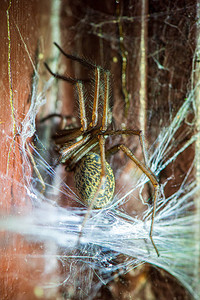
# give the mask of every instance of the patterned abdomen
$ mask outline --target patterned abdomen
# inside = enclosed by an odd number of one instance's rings
[[[82,158],[81,161],[77,163],[75,170],[75,181],[76,187],[84,203],[88,206],[90,205],[91,201],[96,193],[100,183],[101,165],[101,160],[99,155],[95,153],[89,153]],[[114,176],[113,171],[109,164],[106,161],[106,180],[104,185],[102,186],[97,195],[92,208],[102,208],[109,204],[112,201],[115,187],[115,180]]]

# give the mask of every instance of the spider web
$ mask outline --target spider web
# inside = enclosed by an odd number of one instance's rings
[[[180,294],[187,298],[187,290],[194,299],[198,299],[199,265],[199,220],[197,200],[199,195],[198,168],[198,163],[195,159],[194,150],[198,153],[199,138],[198,125],[198,97],[199,87],[197,62],[199,50],[198,35],[194,33],[195,27],[196,7],[190,0],[184,4],[180,1],[170,1],[162,4],[157,1],[149,3],[148,16],[144,21],[140,14],[142,7],[131,1],[118,11],[106,5],[100,8],[89,5],[79,10],[81,4],[78,0],[71,10],[71,15],[75,20],[73,25],[61,28],[62,39],[66,41],[63,47],[75,52],[111,70],[113,77],[113,86],[112,111],[115,128],[127,127],[143,129],[145,133],[148,158],[148,165],[160,180],[160,195],[158,200],[153,235],[154,240],[160,254],[158,258],[149,238],[152,206],[143,205],[142,200],[146,201],[152,193],[145,175],[138,172],[120,153],[110,160],[116,176],[117,191],[112,203],[105,209],[92,212],[90,218],[86,223],[81,241],[81,247],[77,247],[77,241],[86,209],[80,205],[81,200],[71,185],[70,176],[64,173],[62,167],[55,167],[56,155],[50,143],[50,132],[56,123],[50,122],[39,126],[34,139],[36,147],[28,143],[29,147],[33,153],[34,161],[44,180],[46,189],[45,194],[40,194],[41,182],[37,176],[29,176],[32,166],[26,144],[35,131],[35,118],[40,108],[40,115],[44,115],[45,110],[59,113],[60,108],[48,103],[43,106],[47,88],[54,91],[52,97],[55,103],[55,93],[67,107],[70,99],[65,99],[67,86],[52,79],[43,85],[42,93],[38,93],[38,76],[34,79],[30,109],[23,121],[21,135],[22,142],[20,146],[23,160],[25,183],[15,182],[19,187],[23,184],[26,189],[26,197],[31,199],[33,208],[31,212],[21,216],[12,215],[0,219],[1,227],[9,231],[20,234],[33,243],[43,243],[50,246],[50,250],[43,254],[48,264],[49,259],[59,261],[63,272],[56,282],[50,282],[44,289],[60,287],[63,297],[95,299],[98,291],[106,284],[112,291],[112,297],[117,295],[115,279],[130,273],[134,269],[145,269],[144,262],[166,271],[164,278],[171,274],[175,280],[171,286],[163,280],[169,290],[173,285],[179,293],[177,279],[186,290]],[[125,143],[140,157],[141,152],[138,141],[134,139],[125,139]],[[91,108],[92,98],[90,87],[86,91],[87,111]],[[85,71],[79,66],[75,66],[75,76],[85,78]],[[65,22],[69,22],[68,9],[69,3],[64,3]],[[94,49],[88,46],[95,41],[98,45],[97,55],[94,57]],[[142,59],[141,42],[143,38],[146,51],[146,56]],[[141,69],[142,61],[148,63],[148,72]],[[146,281],[152,283],[160,278],[156,276],[152,278],[147,276]],[[142,82],[147,85],[146,94],[142,95]],[[122,141],[110,139],[109,145]],[[142,37],[140,30],[141,26],[147,34]],[[4,185],[9,179],[1,176]],[[126,105],[130,105],[125,117]],[[125,85],[121,82],[125,75]],[[146,295],[141,299],[149,299]],[[67,38],[70,32],[71,38]],[[163,295],[159,299],[165,299]]]

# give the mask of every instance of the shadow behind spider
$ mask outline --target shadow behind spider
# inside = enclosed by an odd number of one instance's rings
[[[55,44],[65,57],[78,62],[88,68],[94,70],[95,76],[95,85],[93,105],[92,115],[92,119],[89,125],[86,116],[83,88],[83,81],[76,79],[53,73],[46,63],[45,64],[48,71],[56,78],[61,79],[75,85],[78,93],[81,126],[76,128],[64,129],[59,130],[53,138],[59,149],[60,156],[59,161],[66,166],[67,171],[74,171],[75,175],[75,184],[83,202],[89,207],[83,221],[79,239],[80,240],[83,228],[90,214],[92,208],[100,209],[108,205],[113,199],[115,187],[115,179],[112,169],[105,159],[120,150],[124,152],[143,172],[150,180],[154,188],[153,207],[150,231],[150,238],[153,246],[158,256],[160,256],[152,237],[156,206],[156,202],[159,191],[159,185],[156,177],[146,165],[145,152],[143,136],[141,130],[107,130],[110,124],[108,116],[109,100],[110,72],[102,68],[86,61],[80,58],[66,53],[55,43]],[[107,137],[121,135],[134,135],[139,137],[144,159],[144,163],[138,160],[136,156],[132,153],[128,147],[122,144],[116,145],[107,150],[105,148],[105,141]],[[98,113],[99,99],[103,95],[103,114],[100,126],[98,122]],[[44,120],[51,117],[60,115],[52,114],[43,119]],[[104,83],[101,84],[101,77]]]

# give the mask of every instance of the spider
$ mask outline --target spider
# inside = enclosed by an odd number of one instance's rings
[[[158,256],[160,256],[152,237],[157,197],[159,192],[159,184],[156,177],[146,164],[144,142],[142,131],[129,129],[119,130],[109,130],[110,121],[108,116],[109,114],[109,100],[110,72],[98,66],[78,57],[66,53],[55,43],[54,43],[63,55],[67,58],[78,62],[84,66],[94,71],[95,80],[93,105],[91,121],[89,123],[86,116],[83,87],[85,81],[61,75],[57,73],[53,73],[45,62],[45,65],[50,74],[56,78],[61,79],[75,85],[78,93],[78,97],[80,113],[80,125],[73,128],[68,128],[60,129],[53,137],[58,149],[60,155],[59,162],[65,165],[67,171],[74,171],[75,184],[83,202],[89,207],[83,222],[82,229],[90,213],[91,209],[100,209],[106,206],[113,200],[115,187],[115,180],[112,168],[106,160],[110,155],[114,155],[118,151],[123,151],[142,171],[150,180],[154,188],[152,218],[149,237]],[[105,140],[111,136],[120,136],[123,135],[131,135],[138,136],[142,149],[144,159],[144,163],[137,158],[125,144],[118,144],[107,150],[105,146]],[[103,114],[99,121],[98,110],[100,98],[103,100]],[[53,114],[48,117],[59,116],[63,119],[62,115]]]

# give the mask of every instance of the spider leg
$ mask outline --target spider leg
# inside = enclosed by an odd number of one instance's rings
[[[63,50],[55,41],[54,44],[64,56],[71,60],[79,62],[81,64],[86,67],[90,69],[93,68],[91,69],[95,68],[95,65],[89,62],[84,59],[81,58],[74,55],[69,54],[63,51]]]
[[[144,160],[145,165],[147,165],[148,160],[147,158],[147,154],[144,140],[144,136],[141,130],[135,130],[127,129],[125,130],[115,130],[117,131],[111,130],[107,130],[102,134],[105,136],[123,135],[134,135],[139,137],[140,144],[142,149],[142,153]],[[109,151],[108,149],[107,158],[109,155]]]
[[[60,129],[61,130],[62,130],[66,128],[67,124],[67,123],[70,119],[72,123],[76,124],[76,118],[70,115],[64,115],[57,113],[53,113],[51,114],[50,114],[40,120],[40,123],[43,123],[50,119],[54,118],[56,117],[61,119],[60,126],[59,125]]]
[[[156,204],[157,200],[159,191],[159,184],[154,174],[153,173],[147,166],[137,159],[137,157],[131,152],[129,148],[122,144],[118,144],[120,145],[116,145],[108,150],[106,153],[110,154],[108,155],[114,154],[118,151],[121,150],[138,166],[149,179],[151,182],[154,188],[153,208],[152,214],[152,218],[149,236],[152,244],[158,256],[159,256],[159,253],[157,248],[154,242],[152,236],[153,232],[154,218],[155,220]]]
[[[90,123],[90,127],[92,128],[96,126],[98,121],[98,103],[99,97],[100,81],[100,67],[97,67],[95,70],[95,89],[93,105],[92,118],[92,122]]]
[[[98,138],[96,137],[94,137],[83,145],[82,147],[77,149],[77,151],[70,156],[70,165],[69,165],[72,170],[74,166],[75,166],[77,162],[81,160],[84,156],[95,148],[98,144]]]
[[[82,136],[82,133],[81,128],[78,127],[78,128],[63,129],[58,131],[56,134],[52,135],[53,140],[55,141],[56,145],[62,145],[77,139],[77,138]]]
[[[102,131],[106,131],[108,126],[108,113],[109,91],[109,79],[110,73],[107,71],[105,71],[104,74],[104,101],[103,110],[102,125],[101,129]]]
[[[75,83],[78,92],[79,104],[80,110],[81,128],[82,131],[86,131],[87,127],[87,121],[86,117],[85,108],[83,92],[83,84],[81,80],[73,79],[69,77],[64,76],[57,73],[53,73],[49,67],[45,62],[45,66],[50,73],[50,74],[56,78],[61,79],[70,83],[74,85]]]
[[[52,72],[52,70],[51,70],[46,62],[44,62],[44,64],[47,69],[52,76],[58,79],[60,79],[68,82],[74,85],[75,84],[77,83],[77,79],[73,79],[69,77],[64,76],[57,73]]]
[[[83,132],[87,130],[87,122],[85,108],[84,98],[83,91],[83,84],[82,82],[78,80],[76,83],[76,89],[77,87],[79,101],[80,113],[81,129]]]
[[[74,151],[75,153],[76,149],[80,148],[82,146],[90,139],[90,135],[83,137],[82,139],[78,141],[67,147],[65,145],[64,147],[60,149],[60,153],[61,155],[59,159],[60,162],[65,161],[69,159],[73,153]]]

